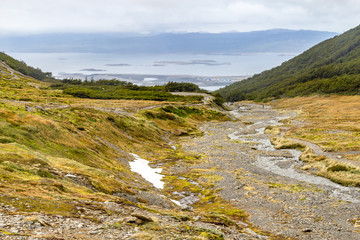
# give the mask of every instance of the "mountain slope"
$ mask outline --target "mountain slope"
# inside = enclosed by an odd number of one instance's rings
[[[39,81],[19,73],[0,61],[0,179],[7,179],[7,184],[1,184],[0,193],[11,192],[14,183],[22,196],[27,189],[36,188],[29,195],[34,194],[41,199],[54,195],[70,198],[91,198],[100,196],[112,199],[115,193],[130,194],[135,195],[139,186],[133,182],[138,176],[129,170],[128,161],[133,159],[130,153],[135,152],[140,155],[160,159],[159,154],[166,158],[176,153],[169,144],[169,140],[179,135],[198,134],[195,123],[212,119],[227,119],[225,115],[213,110],[202,107],[189,107],[180,102],[176,103],[149,101],[102,100],[78,99],[65,94],[60,90],[49,89],[49,83]],[[47,179],[51,179],[51,187],[40,183]],[[66,174],[70,174],[78,177],[77,181],[72,181],[74,177],[67,178]],[[141,109],[150,106],[151,110]],[[61,186],[60,192],[56,186]],[[140,182],[147,186],[147,182]]]
[[[257,99],[285,97],[291,97],[300,95],[337,93],[342,94],[358,94],[360,86],[360,26],[359,26],[340,35],[327,40],[313,47],[302,54],[288,61],[277,67],[240,82],[234,83],[218,91],[229,101],[235,101],[245,99]]]
[[[248,217],[243,211],[220,197],[213,185],[217,178],[211,179],[209,173],[196,173],[196,179],[204,177],[208,180],[193,184],[181,177],[188,172],[172,173],[172,166],[184,161],[188,167],[198,166],[204,161],[200,155],[184,152],[177,143],[179,136],[198,135],[202,132],[196,126],[201,122],[212,120],[221,121],[229,119],[226,115],[204,105],[189,105],[185,102],[172,103],[161,101],[107,100],[79,99],[65,94],[60,90],[49,89],[49,84],[21,74],[0,61],[0,223],[7,222],[0,228],[0,239],[13,239],[13,237],[53,239],[128,239],[132,236],[137,239],[158,239],[154,236],[161,236],[165,239],[194,239],[198,236],[208,236],[208,239],[225,239],[225,232],[234,235],[243,235],[241,227],[234,229]],[[161,168],[165,185],[163,189],[157,188],[130,168],[130,162],[141,157],[147,159],[152,165]],[[175,193],[180,189],[184,193],[194,194],[201,203],[192,212],[193,206],[179,204],[171,198],[183,199]],[[136,237],[140,230],[141,237]],[[250,234],[246,239],[252,239]]]
[[[250,32],[216,33],[165,33],[153,35],[135,35],[115,33],[91,34],[49,34],[26,36],[4,36],[0,38],[0,45],[2,49],[8,52],[73,52],[114,53],[129,54],[139,53],[143,54],[178,53],[205,53],[230,54],[254,52],[297,52],[302,51],[319,42],[335,35],[335,33],[328,32],[301,30],[297,31],[293,30],[276,29],[273,30]]]
[[[9,67],[23,74],[34,78],[40,80],[44,80],[48,78],[51,78],[52,74],[49,72],[43,72],[41,69],[32,67],[27,65],[25,62],[17,60],[2,52],[0,52],[0,63],[2,62],[6,63]]]

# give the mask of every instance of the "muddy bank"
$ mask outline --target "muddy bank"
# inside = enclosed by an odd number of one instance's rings
[[[360,215],[360,209],[359,202],[360,198],[359,189],[341,186],[324,178],[312,175],[299,169],[303,164],[299,159],[300,152],[296,150],[277,150],[272,146],[268,135],[263,133],[267,125],[280,125],[279,120],[295,116],[291,113],[281,112],[259,105],[244,104],[235,106],[231,114],[241,121],[218,123],[207,123],[201,126],[205,136],[194,139],[190,138],[182,140],[184,150],[204,155],[207,163],[196,167],[198,168],[209,169],[216,168],[216,173],[223,179],[217,182],[215,188],[220,189],[221,196],[249,213],[251,222],[263,229],[270,232],[298,239],[359,239],[360,235],[357,222]]]

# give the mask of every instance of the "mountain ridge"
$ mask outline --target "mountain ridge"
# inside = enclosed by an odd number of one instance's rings
[[[24,36],[4,36],[0,38],[0,45],[4,51],[10,52],[14,51],[21,52],[77,52],[130,53],[178,53],[233,54],[251,52],[288,52],[292,51],[296,52],[301,51],[329,37],[336,35],[336,33],[319,31],[303,30],[271,29],[262,31],[245,32],[205,33],[201,32],[187,33],[164,33],[148,35],[140,35],[111,33],[89,34],[44,34]]]
[[[316,93],[325,94],[333,93],[350,94],[358,94],[359,89],[360,73],[359,62],[360,64],[360,25],[338,36],[326,40],[320,43],[301,54],[275,68],[263,72],[240,82],[235,83],[217,91],[230,101],[234,101],[246,99],[259,100],[268,98],[291,97],[302,95],[307,95]]]

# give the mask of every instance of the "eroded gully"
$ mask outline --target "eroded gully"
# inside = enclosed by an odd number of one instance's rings
[[[360,216],[360,198],[359,189],[341,186],[324,178],[312,175],[299,169],[303,163],[299,159],[300,152],[296,150],[276,150],[272,146],[268,135],[263,133],[266,126],[280,124],[279,120],[291,117],[291,113],[281,112],[260,105],[248,104],[241,105],[233,105],[234,109],[231,114],[242,121],[215,123],[207,123],[202,126],[205,135],[196,139],[188,138],[183,140],[181,144],[185,150],[205,155],[207,162],[197,168],[209,169],[216,167],[214,174],[220,175],[223,179],[214,187],[221,189],[220,193],[222,197],[250,214],[250,221],[264,230],[298,239],[359,239],[360,235],[357,221]]]

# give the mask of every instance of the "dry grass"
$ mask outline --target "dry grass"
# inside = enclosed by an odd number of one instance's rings
[[[118,199],[114,195],[120,193],[135,195],[136,191],[146,189],[151,192],[151,187],[132,173],[126,163],[131,158],[127,153],[135,153],[155,163],[171,164],[180,159],[192,164],[196,164],[200,161],[199,156],[194,156],[173,150],[169,144],[168,140],[180,135],[200,134],[196,126],[199,122],[211,120],[226,120],[226,116],[210,109],[186,106],[182,103],[176,103],[149,101],[119,100],[101,100],[79,99],[65,95],[61,91],[48,89],[48,84],[26,77],[20,76],[13,78],[0,72],[0,193],[5,195],[3,201],[11,205],[14,198],[23,199],[15,206],[20,210],[27,209],[20,204],[28,198],[38,199],[32,203],[29,209],[59,214],[68,212],[67,208],[56,208],[57,203],[61,204],[65,200],[89,199],[102,201]],[[209,179],[210,182],[217,179]],[[32,108],[29,112],[28,106]]]
[[[296,98],[279,100],[271,105],[275,107],[299,112],[298,120],[303,121],[306,125],[294,127],[285,135],[288,137],[296,138],[310,141],[317,144],[327,151],[360,151],[360,96],[334,96],[324,97],[315,96],[311,97],[300,97]]]
[[[312,171],[317,174],[328,178],[335,182],[345,185],[360,186],[360,167],[350,163],[353,161],[360,161],[360,152],[360,96],[313,96],[311,97],[301,97],[289,99],[282,99],[272,103],[273,107],[287,110],[296,111],[299,115],[294,119],[301,122],[298,124],[292,124],[290,129],[284,137],[301,139],[318,145],[326,152],[332,152],[340,154],[351,160],[344,162],[338,159],[330,159],[325,156],[317,156],[311,148],[305,147],[300,159],[308,163],[303,169]],[[275,138],[274,143],[280,146],[282,142]]]
[[[269,134],[275,136],[281,134],[281,130],[280,127],[274,126],[267,126],[265,129],[264,133],[267,134]]]
[[[190,219],[192,215],[199,214],[206,216],[207,221],[232,226],[234,220],[243,220],[247,218],[246,213],[226,202],[218,194],[219,189],[213,189],[214,185],[223,178],[216,174],[216,169],[202,170],[194,167],[207,161],[201,155],[184,153],[178,145],[176,152],[169,144],[169,140],[175,140],[179,136],[201,134],[196,125],[204,121],[223,121],[228,119],[224,114],[202,107],[187,106],[183,103],[123,100],[101,100],[79,99],[65,95],[61,91],[48,89],[46,83],[42,83],[30,78],[19,76],[19,79],[7,78],[0,76],[0,203],[14,207],[20,212],[43,212],[48,214],[78,216],[74,200],[115,201],[124,201],[115,194],[127,194],[140,201],[137,194],[138,190],[153,192],[151,186],[132,173],[126,163],[130,157],[127,153],[134,153],[157,164],[161,164],[164,171],[169,167],[180,162],[190,169],[183,174],[190,182],[175,176],[166,176],[166,191],[170,193],[176,190],[202,194],[195,212],[189,212]],[[183,237],[197,239],[223,239],[223,234],[214,230],[187,226],[192,221],[183,213],[175,209],[172,213],[176,219],[188,219],[181,225],[185,228],[160,228],[156,225],[145,224],[140,232],[132,237],[136,239],[158,239],[160,233],[168,233],[173,231]],[[146,210],[146,199],[142,199],[144,208]],[[191,181],[201,179],[198,185]],[[126,201],[128,203],[136,205],[138,203]],[[165,216],[165,210],[161,208]],[[32,110],[26,108],[30,106]]]
[[[297,149],[304,150],[305,148],[305,146],[301,144],[291,140],[285,139],[287,138],[278,137],[275,137],[271,138],[271,143],[274,145],[275,149]]]

